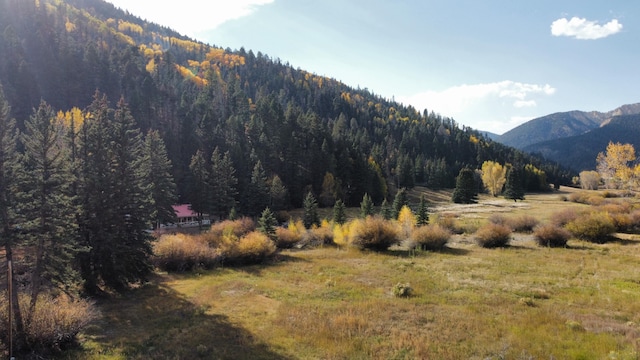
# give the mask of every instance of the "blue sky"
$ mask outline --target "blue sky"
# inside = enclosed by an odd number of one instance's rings
[[[608,111],[625,104],[640,102],[640,1],[558,1],[464,0],[438,1],[416,0],[217,0],[204,2],[196,0],[108,0],[117,6],[143,18],[168,26],[184,34],[213,45],[262,53],[310,72],[334,78],[354,87],[366,88],[379,95],[453,118],[459,123],[476,129],[502,133],[533,118],[560,111],[581,110]]]

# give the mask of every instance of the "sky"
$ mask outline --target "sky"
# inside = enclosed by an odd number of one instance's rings
[[[192,38],[223,48],[252,50],[309,72],[333,78],[353,87],[365,88],[376,94],[414,107],[421,112],[426,109],[454,119],[457,123],[480,130],[501,134],[531,119],[557,112],[576,110],[606,112],[625,104],[640,103],[640,1],[620,0],[611,1],[555,0],[518,1],[508,0],[320,0],[180,0],[106,0],[138,17],[169,27]]]

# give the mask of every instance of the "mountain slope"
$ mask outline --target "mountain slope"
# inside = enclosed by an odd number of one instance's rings
[[[605,151],[609,141],[633,144],[636,149],[640,149],[640,114],[634,115],[625,115],[615,116],[607,120],[606,124],[581,135],[548,141],[535,144],[524,147],[523,150],[529,152],[539,154],[546,158],[560,163],[577,171],[595,169],[597,153]]]
[[[614,116],[636,114],[640,113],[640,103],[621,106],[614,110],[604,113],[593,111],[589,112],[579,111],[561,112],[534,119],[511,130],[504,134],[499,136],[496,140],[506,145],[515,147],[520,149],[524,149],[534,144],[569,137],[580,135],[604,125]]]
[[[251,50],[225,50],[189,39],[159,25],[145,22],[100,0],[5,0],[0,2],[0,80],[19,128],[42,98],[60,111],[88,107],[97,89],[113,103],[123,97],[144,134],[151,129],[159,131],[166,145],[182,201],[188,201],[199,194],[192,194],[193,180],[189,166],[194,155],[200,152],[209,164],[213,150],[229,154],[237,180],[235,201],[244,208],[236,209],[245,214],[263,210],[248,208],[252,192],[252,171],[260,163],[268,184],[279,178],[286,190],[287,206],[300,206],[307,192],[325,196],[329,205],[332,199],[341,198],[349,205],[358,205],[366,192],[378,203],[392,196],[397,187],[410,187],[419,182],[435,188],[452,186],[459,169],[468,166],[478,169],[484,160],[529,164],[545,171],[550,182],[565,182],[569,174],[556,166],[489,140],[471,128],[461,128],[451,119],[419,111],[360,89],[355,89],[331,78],[318,76]]]

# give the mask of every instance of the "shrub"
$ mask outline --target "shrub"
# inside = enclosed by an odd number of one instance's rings
[[[503,247],[507,246],[510,240],[511,235],[512,231],[508,226],[489,223],[479,228],[475,235],[477,241],[479,245],[486,248]]]
[[[613,221],[615,228],[617,232],[626,232],[631,231],[634,227],[634,220],[631,214],[625,213],[619,213],[613,212],[615,213],[609,213]]]
[[[26,335],[27,349],[15,349],[20,351],[29,350],[40,353],[58,352],[75,342],[77,334],[85,328],[93,321],[98,318],[99,314],[92,302],[82,299],[75,300],[65,295],[55,297],[48,294],[40,294],[33,314],[23,313],[24,318],[31,317],[30,323],[25,329]],[[0,330],[0,340],[5,343],[9,343],[8,334],[6,330],[8,325],[8,315],[6,306],[0,306]],[[21,309],[29,309],[30,296],[21,294],[19,300]],[[7,300],[4,295],[0,295],[0,304],[7,304]]]
[[[424,250],[441,250],[448,242],[452,235],[451,230],[437,224],[418,227],[413,230],[411,239],[416,246]]]
[[[392,290],[393,295],[396,297],[410,297],[412,294],[413,290],[410,285],[409,283],[399,283],[395,284]]]
[[[219,250],[211,247],[209,245],[203,237],[186,235],[187,234],[176,234],[174,235],[164,235],[154,243],[153,250],[153,261],[156,266],[167,271],[187,271],[192,270],[197,267],[210,268],[220,263],[221,257]]]
[[[276,247],[281,249],[294,247],[293,246],[302,240],[302,233],[299,232],[290,228],[277,227],[275,231],[275,235]]]
[[[595,212],[584,216],[579,217],[565,225],[565,228],[578,238],[584,240],[597,243],[603,243],[607,241],[611,234],[615,232],[615,225],[613,219],[608,213],[599,212]]]
[[[304,247],[318,247],[326,245],[330,245],[334,244],[334,233],[333,226],[327,222],[328,221],[323,220],[320,227],[315,227],[306,231],[302,236],[302,243]]]
[[[364,219],[356,220],[353,225],[350,234],[350,243],[355,246],[361,249],[369,249],[377,251],[382,251],[387,249],[391,246],[400,243],[399,235],[399,231],[395,225],[390,221],[385,220],[381,217],[375,216],[370,216]]]
[[[266,235],[260,232],[253,231],[238,239],[228,239],[224,247],[223,254],[225,262],[242,265],[245,264],[253,264],[262,262],[275,253],[276,247],[273,241]]]
[[[538,226],[534,230],[534,236],[537,242],[540,246],[555,247],[564,247],[571,236],[571,233],[565,229],[552,224],[547,224]]]
[[[255,230],[256,226],[255,221],[248,217],[244,217],[236,220],[226,220],[213,224],[209,230],[208,234],[214,238],[220,237],[224,234],[231,233],[237,237],[241,237],[246,234]]]
[[[464,229],[460,225],[457,219],[458,215],[456,214],[446,213],[444,214],[438,214],[435,216],[434,223],[442,226],[449,229],[452,233],[456,234],[460,234],[464,233]]]
[[[567,208],[566,209],[554,213],[551,217],[551,223],[556,226],[560,227],[564,227],[568,223],[574,220],[579,216],[575,209]]]
[[[503,225],[508,226],[508,219],[502,214],[498,213],[494,213],[488,217],[488,221],[491,223],[499,225]]]
[[[539,223],[538,219],[532,216],[528,215],[521,215],[517,217],[508,220],[508,224],[514,232],[524,232],[529,233],[533,231],[533,230]]]

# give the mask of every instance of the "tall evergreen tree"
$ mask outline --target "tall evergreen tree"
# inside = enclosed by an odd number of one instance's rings
[[[167,154],[165,145],[157,130],[153,130],[148,132],[145,138],[144,151],[148,162],[145,164],[147,176],[146,182],[150,186],[151,202],[151,216],[157,227],[160,224],[176,222],[176,215],[173,206],[177,201],[176,186],[171,172],[172,165]]]
[[[393,209],[389,206],[388,202],[385,197],[381,205],[380,212],[381,216],[386,220],[390,220],[393,216]]]
[[[320,225],[320,221],[318,213],[318,204],[312,192],[308,192],[303,202],[304,213],[303,216],[303,222],[304,226],[308,229],[315,225],[317,226]]]
[[[189,167],[191,174],[191,184],[190,184],[188,197],[191,203],[191,207],[194,212],[197,213],[199,218],[201,218],[203,214],[210,210],[210,194],[211,192],[209,184],[210,179],[210,175],[204,155],[203,151],[199,150],[191,157],[191,161]]]
[[[371,198],[366,192],[362,200],[361,205],[361,209],[360,216],[364,218],[368,216],[373,215],[373,203]]]
[[[523,186],[523,182],[521,172],[521,170],[515,166],[511,166],[508,172],[507,176],[507,180],[505,185],[504,198],[511,199],[517,202],[517,200],[524,200],[525,196],[525,192]]]
[[[468,168],[464,168],[460,170],[460,171],[458,176],[456,180],[456,186],[453,193],[452,198],[453,203],[459,203],[468,204],[477,202],[477,188],[476,183],[474,177],[474,171]]]
[[[275,228],[277,225],[277,221],[272,211],[267,206],[263,211],[258,221],[258,230],[268,236],[269,238],[274,239],[275,237]]]
[[[267,183],[267,176],[260,160],[258,160],[255,165],[252,172],[248,190],[246,191],[247,195],[244,202],[244,206],[246,207],[245,213],[250,216],[256,216],[261,211],[258,209],[263,209],[269,206],[270,198],[270,189]]]
[[[333,221],[338,224],[344,224],[346,221],[346,211],[344,202],[342,200],[338,199],[335,203],[333,209]]]
[[[269,191],[270,201],[270,207],[274,210],[285,210],[288,206],[288,193],[287,189],[278,175],[276,175],[272,178]]]
[[[21,203],[25,221],[22,230],[26,235],[34,252],[33,257],[34,264],[31,273],[31,300],[29,314],[33,314],[39,294],[44,286],[61,288],[72,292],[79,283],[79,276],[72,264],[79,250],[75,235],[77,230],[75,218],[76,210],[71,193],[71,186],[74,182],[69,159],[69,153],[64,139],[65,133],[64,124],[55,120],[55,113],[49,105],[42,101],[39,107],[25,124],[26,130],[21,139],[25,150],[23,158],[23,167],[28,176],[24,177]]]
[[[236,202],[235,198],[237,194],[237,188],[238,181],[235,175],[235,170],[230,158],[229,152],[226,152],[222,155],[217,147],[211,157],[211,168],[209,180],[209,184],[211,189],[210,208],[210,213],[218,216],[222,218],[227,215],[234,206]]]
[[[16,196],[18,189],[18,182],[20,169],[19,158],[16,146],[17,134],[15,127],[15,121],[10,116],[10,107],[5,99],[3,89],[0,84],[0,240],[3,244],[7,264],[13,264],[13,252],[16,240],[16,227],[19,221],[18,215],[15,210],[18,203]],[[24,342],[24,331],[22,315],[18,300],[18,284],[14,268],[12,265],[12,283],[6,286],[15,290],[11,292],[11,315],[14,320],[12,328],[15,328],[15,337],[18,342]]]
[[[407,191],[406,188],[400,188],[397,192],[392,205],[392,218],[397,219],[400,212],[403,206],[408,205]]]
[[[427,202],[425,197],[423,193],[420,198],[420,201],[418,209],[416,216],[416,224],[419,226],[427,225],[429,221],[428,208]]]

